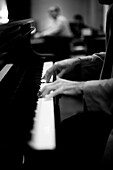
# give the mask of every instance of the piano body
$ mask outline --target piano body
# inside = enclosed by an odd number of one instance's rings
[[[32,22],[35,22],[31,19],[10,22],[7,24],[0,25],[0,114],[1,118],[0,120],[1,138],[0,142],[2,159],[1,163],[4,159],[3,166],[7,161],[11,162],[13,156],[13,162],[16,161],[16,156],[20,156],[23,157],[22,163],[23,163],[26,170],[31,168],[32,169],[37,167],[45,168],[54,169],[54,167],[59,168],[60,164],[67,168],[68,167],[73,169],[73,165],[80,165],[80,162],[76,162],[81,160],[81,153],[83,154],[82,156],[83,160],[88,160],[83,158],[85,158],[87,151],[87,139],[85,142],[82,138],[86,139],[86,132],[89,128],[87,124],[87,117],[81,114],[76,115],[76,110],[81,113],[83,109],[81,105],[82,100],[81,97],[77,100],[68,96],[60,96],[60,99],[56,97],[52,100],[47,102],[43,99],[39,99],[37,95],[40,89],[41,84],[41,78],[43,74],[43,69],[46,60],[42,56],[37,54],[33,49],[30,43],[30,40],[32,28]],[[48,137],[48,143],[45,142],[46,140],[41,134],[44,129],[45,136],[46,134]],[[39,124],[42,124],[43,129],[40,134],[40,127],[37,132]],[[42,105],[43,114],[40,114],[38,111]],[[47,115],[47,122],[42,121]],[[61,123],[59,123],[63,120],[66,120]],[[52,116],[48,119],[50,114]],[[53,129],[49,130],[51,126]],[[36,139],[40,137],[41,136],[41,139]],[[50,113],[46,113],[49,110]],[[47,106],[49,109],[46,109]]]
[[[41,83],[41,78],[43,74],[43,70],[46,63],[50,65],[46,67],[50,67],[52,63],[45,60],[43,55],[38,55],[32,48],[30,41],[33,20],[31,19],[9,22],[8,24],[0,25],[0,106],[1,120],[0,118],[1,138],[0,144],[3,149],[1,153],[5,158],[7,154],[8,161],[12,154],[16,157],[18,155],[23,156],[23,161],[26,168],[31,168],[42,165],[40,166],[47,168],[53,168],[55,164],[58,168],[60,163],[64,164],[63,155],[67,160],[66,151],[66,147],[70,148],[70,145],[65,147],[64,140],[62,140],[62,131],[60,131],[60,118],[65,117],[65,115],[60,116],[63,112],[63,108],[61,107],[65,105],[65,95],[63,100],[56,97],[50,101],[44,101],[44,99],[38,99],[37,95],[40,89]],[[47,140],[41,135],[42,134],[36,130],[39,124],[41,124],[38,119],[40,119],[44,128],[44,132],[48,137],[48,143],[44,142]],[[44,114],[39,115],[38,110],[42,106],[42,111]],[[47,117],[47,123],[43,123],[42,121],[44,117]],[[76,102],[72,103],[76,108]],[[67,117],[69,116],[71,110],[67,110],[69,111]],[[67,102],[66,108],[70,107]],[[42,138],[37,140],[37,136],[39,139],[40,135]],[[51,126],[54,129],[50,130]],[[75,114],[74,109],[73,110],[73,114]],[[48,119],[50,114],[52,116]],[[61,147],[64,145],[63,150]],[[51,113],[47,113],[48,110]],[[62,105],[59,107],[60,103]]]
[[[36,114],[36,109],[38,106],[38,94],[40,87],[41,83],[41,79],[43,71],[44,62],[40,55],[34,52],[31,46],[30,41],[31,34],[32,28],[33,19],[25,19],[27,20],[22,20],[10,22],[6,24],[0,25],[0,109],[1,117],[0,121],[1,131],[1,139],[0,145],[2,146],[4,155],[9,155],[6,157],[10,157],[11,152],[14,155],[16,152],[16,155],[21,153],[21,155],[25,155],[25,160],[27,159],[26,154],[29,160],[34,158],[34,152],[38,150],[29,145],[29,141],[31,140],[32,131],[35,118]],[[54,148],[50,149],[44,149],[47,153],[51,150],[55,150],[55,142],[54,144]],[[53,102],[51,103],[56,103],[56,98]],[[54,115],[52,115],[52,120],[54,120]],[[54,106],[52,106],[52,110],[54,110]],[[52,126],[55,126],[54,122]],[[39,155],[40,151],[37,155]],[[54,130],[53,131],[55,134]]]

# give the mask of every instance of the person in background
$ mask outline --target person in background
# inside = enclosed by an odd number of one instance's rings
[[[49,16],[51,20],[50,25],[49,24],[48,28],[41,32],[39,33],[38,31],[34,36],[34,38],[38,38],[46,36],[71,36],[71,30],[70,32],[69,24],[65,16],[61,15],[61,8],[58,6],[53,6],[49,8],[48,11]]]
[[[74,21],[70,23],[70,28],[75,38],[84,38],[85,35],[90,35],[88,36],[96,35],[97,34],[97,30],[93,28],[92,27],[87,25],[86,23],[85,25],[84,17],[80,14],[75,14],[73,17],[73,19]]]
[[[70,24],[72,33],[73,33],[75,37],[80,38],[81,36],[81,32],[82,34],[81,30],[84,28],[86,28],[86,25],[84,24],[84,20],[82,15],[80,14],[76,14],[73,16],[74,22]]]
[[[48,9],[48,13],[50,17],[51,22],[47,29],[43,30],[45,31],[38,32],[34,34],[34,38],[35,40],[42,39],[44,43],[38,44],[38,52],[42,53],[53,54],[54,54],[54,58],[53,56],[52,60],[57,61],[62,59],[69,58],[70,52],[70,44],[73,37],[70,30],[69,24],[67,18],[62,15],[61,14],[61,9],[60,7],[56,5],[57,6],[53,6]]]
[[[113,40],[113,0],[98,0],[100,4],[105,4],[109,5],[109,9],[107,13],[106,36],[106,52],[102,52],[88,56],[68,59],[56,62],[46,73],[44,77],[48,83],[52,74],[57,74],[57,79],[53,82],[46,85],[41,89],[41,96],[44,97],[49,98],[61,95],[71,96],[75,98],[81,97],[83,106],[83,112],[69,117],[68,119],[64,119],[61,123],[60,128],[61,136],[61,158],[65,157],[64,158],[66,167],[76,167],[81,168],[87,167],[87,169],[93,169],[99,168],[100,165],[102,169],[110,169],[112,162],[108,163],[106,168],[103,163],[101,164],[102,159],[105,149],[108,138],[111,131],[113,127],[113,46],[112,48]],[[80,63],[83,63],[90,60],[92,63],[97,58],[103,59],[103,64],[99,80],[93,80],[93,79],[85,81],[73,81],[64,79],[63,75],[71,70]]]
[[[78,54],[82,55],[86,55],[88,51],[87,42],[87,37],[89,40],[89,38],[91,39],[95,37],[98,37],[99,30],[90,26],[86,24],[84,18],[82,14],[75,14],[73,17],[73,21],[70,22],[70,29],[73,35],[73,40],[71,42],[71,49],[72,55],[78,55]]]

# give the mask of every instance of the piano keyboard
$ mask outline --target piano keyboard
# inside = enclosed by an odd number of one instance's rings
[[[54,112],[54,107],[53,98],[49,99],[49,100],[45,98],[39,98],[37,104],[37,106],[35,112],[34,124],[33,128],[31,132],[31,141],[29,143],[30,147],[37,150],[52,150],[54,149],[56,145],[55,133],[55,129]],[[45,62],[43,67],[42,76],[42,78],[48,68],[52,66],[53,62]],[[42,80],[40,88],[41,88],[47,84]],[[52,77],[50,81],[52,81],[53,78]]]
[[[2,80],[11,68],[13,65],[14,64],[6,64],[2,69],[0,72],[0,83]]]

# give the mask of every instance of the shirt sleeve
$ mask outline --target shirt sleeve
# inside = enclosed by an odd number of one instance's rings
[[[97,57],[101,59],[103,62],[104,58],[105,60],[106,52],[101,52],[97,53],[94,53],[92,56],[92,60],[96,58],[94,57]]]
[[[113,112],[113,78],[109,79],[101,80],[88,81],[84,83],[84,87],[83,90],[84,94],[84,98],[88,111],[102,111],[106,113],[111,115]]]

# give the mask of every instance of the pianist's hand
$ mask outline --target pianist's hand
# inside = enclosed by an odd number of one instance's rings
[[[57,80],[51,83],[46,84],[41,90],[41,97],[51,98],[56,96],[60,94],[70,95],[73,96],[77,96],[81,94],[82,94],[83,86],[84,86],[84,82],[71,81],[59,78],[58,76],[57,79]]]
[[[79,62],[80,64],[80,59],[78,58],[69,58],[71,59],[67,59],[56,62],[53,66],[48,69],[45,74],[42,78],[43,79],[45,79],[47,83],[48,81],[49,83],[49,79],[50,80],[52,75],[58,75],[56,76],[61,77],[65,74],[69,72],[74,69],[74,66],[78,64]]]

